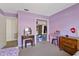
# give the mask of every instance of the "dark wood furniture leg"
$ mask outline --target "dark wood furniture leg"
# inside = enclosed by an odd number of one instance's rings
[[[31,46],[33,46],[33,41],[31,39]]]
[[[27,46],[27,42],[25,40],[25,49]]]
[[[21,40],[22,42],[21,41],[22,45],[21,47],[23,50],[23,40]]]

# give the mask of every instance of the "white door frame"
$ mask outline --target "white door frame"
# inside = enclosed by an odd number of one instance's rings
[[[46,20],[47,22],[47,41],[49,41],[49,20],[44,18],[36,18],[35,21],[36,19],[35,24],[37,20],[37,19],[42,20]],[[35,33],[35,45],[37,42],[36,41],[36,37],[37,33]],[[36,31],[36,26],[35,29]]]

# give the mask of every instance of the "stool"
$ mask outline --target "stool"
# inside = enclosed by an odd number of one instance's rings
[[[27,47],[27,43],[31,43],[31,46],[33,46],[33,40],[29,39],[31,40],[25,40],[25,49]]]

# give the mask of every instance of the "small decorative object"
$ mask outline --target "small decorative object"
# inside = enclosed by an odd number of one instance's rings
[[[69,30],[73,33],[75,33],[76,29],[73,27]]]
[[[66,37],[69,37],[67,34]]]

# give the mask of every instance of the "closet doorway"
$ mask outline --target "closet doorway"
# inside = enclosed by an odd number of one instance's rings
[[[47,41],[47,20],[43,20],[37,19],[36,22],[36,32],[37,30],[36,40],[37,42],[46,41]]]
[[[18,45],[18,25],[17,18],[15,17],[7,17],[6,15],[6,43],[7,41],[5,48],[12,47],[17,47]]]

